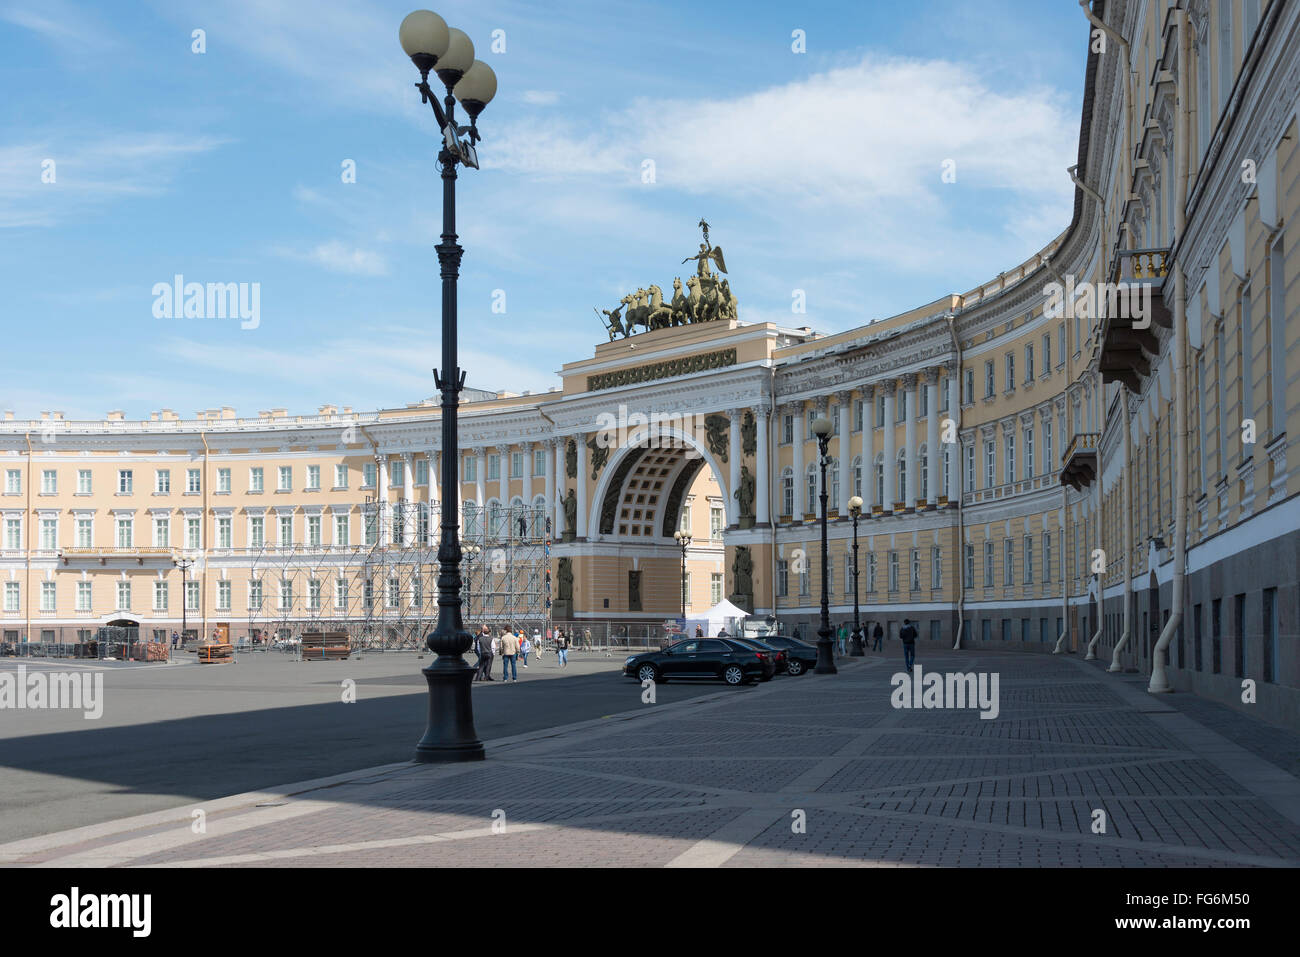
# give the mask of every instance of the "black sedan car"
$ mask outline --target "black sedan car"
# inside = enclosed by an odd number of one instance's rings
[[[757,680],[767,680],[776,672],[773,652],[756,649],[732,638],[690,638],[676,642],[664,649],[630,656],[626,659],[624,674],[642,681],[651,680],[658,682],[680,679],[720,679],[733,686]]]
[[[815,667],[817,660],[817,647],[783,635],[766,635],[761,638],[761,642],[785,653],[785,672],[793,677],[807,673]]]

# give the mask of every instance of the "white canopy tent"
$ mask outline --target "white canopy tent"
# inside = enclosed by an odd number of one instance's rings
[[[701,627],[706,635],[716,636],[724,627],[729,635],[740,635],[742,620],[749,617],[749,613],[724,599],[710,609],[702,616],[695,616],[687,619],[685,634],[689,636],[694,634],[697,625]]]

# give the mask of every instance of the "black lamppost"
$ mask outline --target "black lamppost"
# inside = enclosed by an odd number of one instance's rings
[[[812,424],[811,428],[818,441],[821,488],[819,498],[821,509],[821,556],[822,564],[821,587],[821,625],[818,631],[818,657],[814,674],[836,674],[838,670],[833,661],[832,629],[829,617],[827,516],[828,499],[826,473],[828,462],[828,446],[833,424],[824,416],[819,416]]]
[[[183,584],[181,597],[182,613],[182,625],[181,640],[182,646],[186,639],[187,625],[187,570],[195,564],[195,559],[182,558],[174,562],[175,566],[182,570]]]
[[[855,657],[865,656],[865,651],[859,617],[859,595],[858,524],[864,499],[855,495],[849,499],[848,508],[852,521],[853,534],[852,541],[853,560],[854,624],[850,656]]]
[[[674,532],[674,537],[681,549],[681,590],[682,594],[681,603],[682,608],[683,634],[685,633],[685,626],[687,602],[687,550],[693,539],[691,534],[682,530]]]
[[[401,46],[420,72],[419,90],[423,102],[430,104],[444,142],[438,156],[443,186],[443,229],[437,249],[442,283],[442,368],[434,373],[441,396],[442,452],[441,501],[457,501],[458,428],[457,409],[464,378],[457,359],[457,281],[462,248],[457,242],[455,218],[455,186],[458,164],[479,168],[474,144],[479,140],[476,118],[495,94],[497,83],[492,69],[474,58],[473,44],[464,32],[447,26],[442,17],[430,11],[418,10],[405,17],[398,32]],[[438,656],[423,672],[429,688],[428,727],[415,752],[416,762],[448,762],[484,759],[484,748],[474,729],[470,684],[475,670],[462,658],[474,641],[461,622],[459,517],[450,509],[441,511],[438,589],[438,620],[425,645]],[[447,89],[442,104],[427,81],[432,70]],[[455,103],[459,100],[471,122],[467,128],[456,124]]]

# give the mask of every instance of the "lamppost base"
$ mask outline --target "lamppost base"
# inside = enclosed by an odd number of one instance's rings
[[[833,645],[831,639],[828,635],[819,638],[817,642],[818,654],[817,663],[813,670],[813,674],[837,674],[838,670],[834,663]]]
[[[865,657],[865,649],[863,640],[860,633],[855,633],[851,641],[850,652],[849,657]]]
[[[474,726],[471,699],[472,691],[471,684],[475,669],[458,656],[448,659],[441,656],[429,667],[421,670],[428,684],[428,724],[425,734],[417,746],[414,760],[418,763],[448,763],[481,760],[485,758],[484,744],[478,739]]]

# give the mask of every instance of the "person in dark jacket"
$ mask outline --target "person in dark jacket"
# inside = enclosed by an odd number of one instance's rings
[[[917,638],[917,630],[906,617],[898,637],[903,644],[906,670],[910,673],[912,672],[915,658],[915,642]]]
[[[485,681],[495,681],[491,674],[491,668],[494,657],[492,650],[492,638],[488,626],[484,625],[481,630],[476,641],[475,650],[479,657],[477,662],[479,670],[474,680]]]
[[[873,641],[873,651],[880,651],[881,649],[883,636],[883,629],[880,623],[877,622],[872,633]]]

